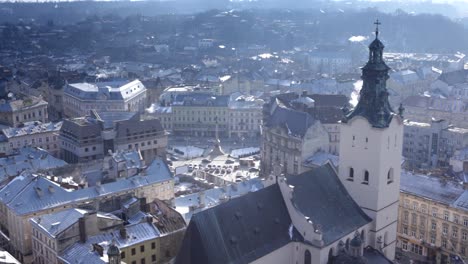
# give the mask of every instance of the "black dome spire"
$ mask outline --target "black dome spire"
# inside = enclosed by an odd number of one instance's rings
[[[378,128],[388,127],[394,114],[389,102],[388,101],[388,96],[389,94],[386,87],[386,82],[389,77],[388,72],[390,68],[386,65],[383,59],[383,52],[384,46],[378,37],[379,35],[379,30],[378,26],[381,24],[378,20],[374,23],[377,27],[375,33],[376,37],[369,46],[369,59],[365,66],[362,69],[362,75],[363,85],[360,93],[360,97],[357,106],[346,114],[343,122],[346,122],[355,116],[361,116],[366,118],[373,127],[380,127]]]

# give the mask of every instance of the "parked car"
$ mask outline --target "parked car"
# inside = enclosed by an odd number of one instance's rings
[[[257,172],[260,170],[254,167],[253,167],[249,169],[249,172]]]

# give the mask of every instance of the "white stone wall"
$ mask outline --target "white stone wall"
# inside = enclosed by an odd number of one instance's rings
[[[396,235],[397,215],[400,180],[403,131],[402,119],[395,115],[388,128],[373,128],[365,118],[358,116],[341,126],[340,145],[340,160],[339,171],[340,179],[354,199],[368,215],[374,219],[370,232],[370,245],[378,249],[377,240],[378,236],[386,237],[389,244],[385,252],[388,259],[394,259],[394,251]],[[367,183],[363,179],[367,170],[369,179]],[[355,175],[351,181],[350,172],[352,167]]]

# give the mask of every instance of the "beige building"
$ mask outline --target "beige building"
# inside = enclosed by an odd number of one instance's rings
[[[307,93],[303,93],[299,95],[295,93],[286,93],[273,97],[270,103],[264,105],[263,117],[264,117],[262,129],[262,173],[270,173],[277,162],[282,162],[285,172],[289,174],[295,174],[300,173],[307,169],[302,166],[304,162],[318,152],[327,152],[335,155],[339,153],[340,137],[340,126],[338,122],[343,116],[343,112],[340,108],[348,103],[346,96],[334,95],[307,95]]]
[[[232,95],[228,107],[228,117],[229,122],[228,126],[228,136],[229,138],[233,137],[241,139],[242,138],[251,138],[260,136],[260,129],[262,121],[263,115],[263,107],[264,101],[253,96],[245,96],[238,93]]]
[[[456,182],[441,178],[423,175],[415,175],[408,172],[403,172],[401,179],[401,186],[399,206],[398,229],[398,237],[397,248],[401,254],[414,260],[421,261],[425,263],[453,263],[451,259],[457,257],[467,261],[468,253],[468,192],[464,190],[462,185]]]
[[[48,103],[39,97],[30,96],[26,97],[4,100],[0,100],[0,123],[4,124],[9,126],[16,127],[26,122],[37,121],[44,123],[48,122],[48,114],[47,109]]]
[[[5,143],[6,149],[4,150],[4,154],[8,155],[12,154],[15,150],[28,146],[41,148],[47,151],[55,157],[59,157],[60,151],[58,137],[58,133],[62,125],[62,122],[52,123],[41,123],[39,120],[34,122],[26,122],[24,126],[7,128],[2,130],[2,132],[5,137],[6,142]]]
[[[2,239],[8,241],[9,246],[7,249],[16,256],[24,263],[32,263],[32,231],[29,219],[75,207],[81,207],[104,210],[106,208],[115,209],[111,207],[105,207],[108,203],[130,195],[150,201],[157,199],[168,200],[174,197],[173,184],[173,178],[167,166],[160,160],[156,160],[144,171],[138,175],[113,182],[82,189],[68,190],[53,182],[46,177],[29,174],[25,174],[16,178],[0,190],[0,224],[2,232],[6,235]]]
[[[88,115],[91,110],[104,111],[118,111],[143,112],[147,103],[145,86],[138,80],[132,81],[122,81],[91,83],[83,83],[67,84],[64,89],[63,94],[63,108],[64,116],[69,117],[80,117]]]
[[[228,110],[229,96],[220,96],[204,93],[192,93],[188,94],[183,94],[176,96],[172,104],[172,131],[174,135],[186,135],[206,137],[215,137],[217,126],[219,130],[219,137],[224,137],[228,135],[229,131],[229,112]]]

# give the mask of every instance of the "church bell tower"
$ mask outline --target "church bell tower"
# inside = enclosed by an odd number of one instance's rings
[[[362,77],[363,83],[358,103],[354,109],[343,109],[345,116],[340,127],[340,150],[339,177],[352,197],[359,205],[373,220],[369,230],[365,236],[364,243],[382,251],[389,259],[394,260],[395,250],[397,227],[399,191],[400,183],[403,128],[403,107],[398,108],[398,113],[394,112],[388,101],[389,94],[386,87],[386,82],[389,77],[388,72],[390,68],[385,63],[383,59],[383,52],[384,46],[379,37],[379,27],[380,23],[377,19],[376,24],[375,38],[369,46],[369,60],[362,69]]]

